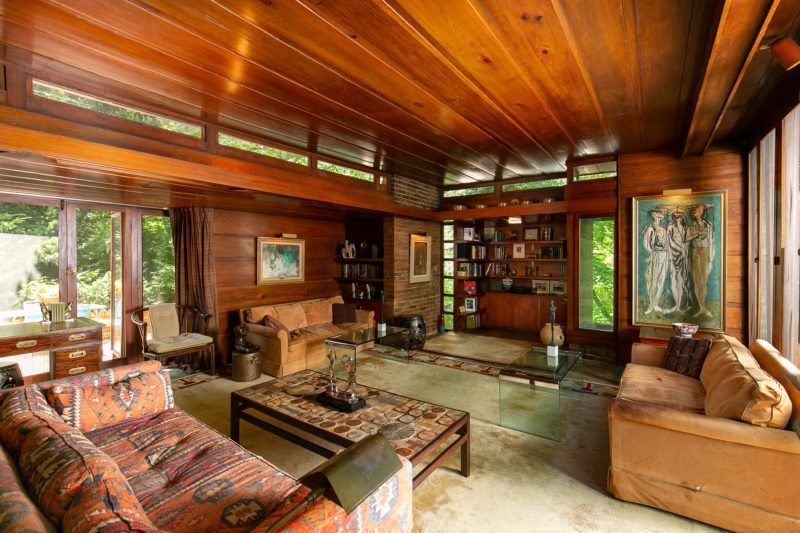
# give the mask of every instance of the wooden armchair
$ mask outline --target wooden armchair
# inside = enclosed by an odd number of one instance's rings
[[[155,359],[164,364],[175,357],[210,354],[210,372],[215,375],[215,354],[214,339],[200,333],[180,331],[180,324],[188,324],[190,329],[198,329],[202,326],[204,331],[212,315],[204,313],[197,309],[171,303],[156,304],[138,309],[131,313],[131,321],[137,325],[141,337],[144,357],[150,359]],[[152,329],[151,338],[147,338],[148,321],[143,317],[146,311],[149,315],[149,322]],[[197,370],[196,366],[192,362],[192,370]]]

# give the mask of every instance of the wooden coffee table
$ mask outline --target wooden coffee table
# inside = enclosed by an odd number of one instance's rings
[[[278,379],[236,391],[231,393],[231,438],[238,443],[240,420],[244,420],[298,444],[325,457],[330,457],[337,453],[306,439],[301,433],[312,435],[336,446],[347,447],[369,435],[380,432],[390,440],[398,454],[406,458],[415,466],[427,458],[433,457],[413,478],[414,489],[449,457],[461,448],[461,475],[468,477],[470,472],[470,425],[469,413],[424,402],[366,386],[356,385],[356,395],[366,399],[367,407],[353,413],[343,413],[320,404],[313,398],[328,385],[328,376],[312,370],[305,370]],[[257,411],[300,432],[288,431],[248,412]]]

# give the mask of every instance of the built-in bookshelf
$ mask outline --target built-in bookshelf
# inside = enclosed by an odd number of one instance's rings
[[[340,285],[341,294],[345,301],[355,303],[358,309],[374,310],[376,322],[382,320],[381,313],[380,296],[384,288],[384,271],[382,217],[348,216],[345,221],[345,229],[346,243],[354,245],[347,251],[344,242],[338,244],[334,260],[339,266],[339,275],[334,278]]]
[[[546,320],[545,308],[549,308],[549,299],[557,299],[563,303],[567,293],[567,233],[566,214],[559,213],[518,218],[519,224],[509,224],[508,219],[456,220],[454,230],[454,327],[458,330],[468,330],[485,325],[495,327],[495,318],[514,313],[530,315],[530,331],[537,331]],[[505,295],[515,295],[511,299]]]

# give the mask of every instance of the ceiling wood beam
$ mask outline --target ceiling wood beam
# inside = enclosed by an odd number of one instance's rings
[[[97,129],[60,120],[6,107],[0,107],[0,150],[34,153],[60,160],[83,161],[116,170],[131,171],[141,176],[146,176],[155,182],[186,184],[198,184],[236,188],[347,207],[415,218],[435,220],[435,213],[394,203],[388,194],[358,187],[358,182],[347,186],[329,179],[232,159],[217,155],[178,147],[169,147],[176,157],[152,154],[81,139],[80,130]],[[69,136],[61,133],[70,130]],[[40,129],[31,129],[34,124]]]
[[[734,98],[748,67],[757,53],[770,22],[781,0],[723,0],[716,29],[698,92],[683,150],[683,156],[702,155],[709,147],[731,102]]]

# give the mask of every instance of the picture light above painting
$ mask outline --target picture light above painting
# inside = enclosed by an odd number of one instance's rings
[[[304,281],[305,244],[304,239],[295,239],[264,237],[258,237],[257,242],[257,262],[256,266],[257,278],[257,284],[262,285],[285,283],[296,283]]]

